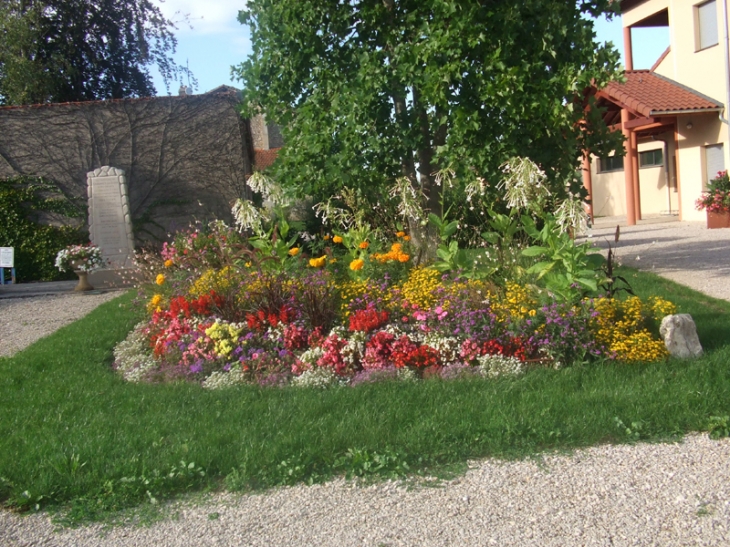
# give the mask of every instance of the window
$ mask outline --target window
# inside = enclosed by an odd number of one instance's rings
[[[607,156],[599,159],[598,166],[598,173],[600,173],[623,170],[623,162],[624,158],[620,156]]]
[[[663,149],[656,149],[648,151],[639,153],[639,167],[655,167],[663,165]]]
[[[717,144],[713,145],[705,146],[705,184],[717,176],[718,172],[725,171],[724,155],[723,144]]]
[[[718,26],[716,0],[712,0],[697,6],[696,10],[697,28],[697,49],[701,50],[718,44]]]

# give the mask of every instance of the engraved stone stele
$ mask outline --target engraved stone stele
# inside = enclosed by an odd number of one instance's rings
[[[672,356],[682,358],[697,357],[702,355],[703,351],[697,333],[696,326],[690,314],[677,314],[664,317],[660,326],[660,333],[663,337],[667,349]]]
[[[123,170],[109,166],[105,166],[87,173],[87,185],[89,216],[89,226],[91,242],[100,248],[108,269],[122,269],[133,268],[134,243],[125,174]]]

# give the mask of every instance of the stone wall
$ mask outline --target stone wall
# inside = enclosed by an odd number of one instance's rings
[[[229,221],[231,205],[237,197],[249,197],[245,179],[253,170],[253,143],[249,123],[238,114],[239,94],[231,88],[221,87],[208,94],[0,108],[0,178],[23,174],[45,177],[56,182],[67,195],[84,205],[86,197],[86,174],[105,165],[119,167],[126,172],[136,242],[165,239],[168,232],[187,226],[192,221],[219,218]]]

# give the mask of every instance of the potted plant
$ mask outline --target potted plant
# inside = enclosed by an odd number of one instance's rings
[[[55,264],[58,269],[62,271],[67,271],[72,270],[79,276],[79,282],[74,291],[83,291],[92,290],[93,288],[88,281],[88,273],[102,267],[104,263],[103,257],[100,249],[92,244],[86,245],[75,245],[69,246],[59,251],[56,257]]]
[[[722,228],[730,228],[730,178],[727,171],[717,172],[717,176],[708,183],[707,189],[696,202],[696,206],[698,210],[706,210],[707,214],[707,229]]]

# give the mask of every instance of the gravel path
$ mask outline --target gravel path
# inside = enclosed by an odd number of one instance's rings
[[[717,298],[730,300],[730,229],[707,230],[704,223],[680,221],[638,225],[630,227],[621,226],[618,246],[613,243],[617,224],[609,219],[598,219],[596,226],[592,231],[592,237],[598,245],[604,248],[610,243],[616,250],[620,261],[625,265],[652,272]]]
[[[81,318],[101,304],[119,296],[120,291],[111,291],[98,294],[69,293],[51,296],[39,296],[23,298],[0,299],[0,357],[10,356],[60,328]]]
[[[107,530],[98,525],[57,531],[46,514],[22,516],[0,510],[0,547],[173,546],[451,546],[649,546],[730,546],[730,438],[714,442],[705,435],[689,435],[683,443],[593,447],[568,456],[554,456],[515,462],[473,461],[469,473],[438,488],[407,488],[391,482],[362,487],[340,480],[321,485],[286,488],[255,495],[215,494],[203,501],[173,504],[169,509],[175,517],[143,528],[128,526]],[[622,228],[617,254],[624,263],[654,272],[718,298],[730,300],[730,230],[707,230],[699,223],[674,222]],[[12,354],[118,294],[110,293],[98,295],[71,295],[0,300],[0,356]],[[616,223],[599,222],[591,237],[600,245],[613,244]]]
[[[48,547],[217,546],[328,546],[337,547],[452,546],[630,546],[726,546],[730,544],[730,440],[714,441],[703,435],[691,435],[681,444],[649,444],[595,447],[567,456],[547,456],[542,459],[513,462],[477,461],[466,475],[439,488],[405,488],[391,482],[361,488],[340,480],[321,485],[285,488],[258,495],[219,494],[202,503],[172,507],[177,517],[144,528],[120,527],[107,530],[98,525],[56,532],[44,515],[19,516],[0,512],[0,544],[9,547],[40,545]]]

